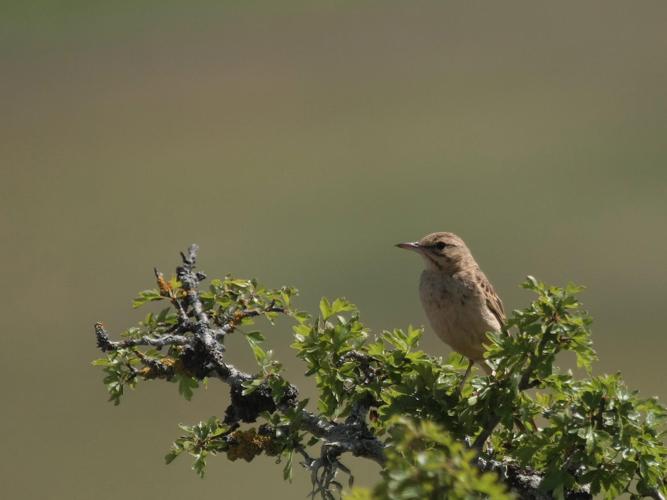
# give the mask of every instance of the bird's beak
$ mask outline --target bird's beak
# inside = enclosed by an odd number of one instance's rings
[[[421,245],[417,242],[404,242],[406,243],[401,243],[394,245],[397,247],[402,249],[406,249],[420,252],[422,249]]]

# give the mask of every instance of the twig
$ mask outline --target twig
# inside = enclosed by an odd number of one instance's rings
[[[659,491],[656,489],[651,489],[647,494],[652,498],[655,500],[665,500],[665,496]]]
[[[102,323],[95,323],[95,329],[98,347],[104,352],[133,347],[138,346],[144,346],[163,347],[169,345],[185,345],[189,343],[187,336],[169,334],[159,337],[144,336],[140,337],[127,339],[120,341],[111,341]]]

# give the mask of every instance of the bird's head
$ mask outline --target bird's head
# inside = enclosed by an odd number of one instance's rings
[[[449,232],[437,232],[426,235],[418,241],[414,242],[399,243],[396,246],[403,249],[413,250],[421,255],[425,259],[427,269],[436,270],[452,273],[467,267],[476,265],[472,256],[464,241],[458,236]]]

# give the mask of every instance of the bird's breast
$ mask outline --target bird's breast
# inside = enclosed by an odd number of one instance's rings
[[[472,285],[444,273],[426,270],[422,273],[419,290],[422,304],[430,324],[436,334],[456,351],[472,359],[482,359],[484,350],[482,346],[486,339],[485,335],[486,331],[499,330],[499,325],[489,315],[487,308]]]

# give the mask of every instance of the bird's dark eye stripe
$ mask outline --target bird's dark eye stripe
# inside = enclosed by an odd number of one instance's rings
[[[443,250],[447,245],[443,242],[438,242],[433,245],[436,249],[441,250]]]

